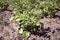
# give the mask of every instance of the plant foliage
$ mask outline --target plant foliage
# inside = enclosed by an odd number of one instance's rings
[[[14,5],[15,9],[14,8],[15,17],[14,15],[13,19],[21,23],[24,27],[20,27],[19,32],[27,37],[29,37],[30,33],[34,32],[35,30],[36,32],[36,27],[40,28],[39,27],[41,28],[42,25],[40,21],[39,23],[39,19],[45,16],[45,17],[49,17],[49,18],[53,17],[53,14],[54,16],[56,11],[58,11],[56,10],[60,8],[60,4],[59,3],[60,1],[58,0],[52,0],[48,2],[45,2],[41,0],[42,1],[38,0],[39,1],[35,0],[14,0],[12,1],[12,5]]]
[[[23,36],[29,37],[30,34],[36,31],[38,32],[39,31],[35,28],[37,28],[41,30],[42,25],[41,22],[38,21],[43,17],[48,17],[49,18],[54,17],[52,16],[56,14],[54,13],[58,10],[60,10],[60,0],[50,0],[49,2],[45,2],[41,0],[11,0],[10,4],[8,4],[14,7],[14,11],[13,11],[15,14],[15,16],[10,19],[12,19],[19,22],[24,26],[22,28],[21,25],[19,29],[18,29],[20,34],[25,35]],[[2,7],[8,2],[6,0],[0,0],[0,7]]]
[[[7,0],[0,0],[0,9],[2,9],[6,4],[7,6]]]

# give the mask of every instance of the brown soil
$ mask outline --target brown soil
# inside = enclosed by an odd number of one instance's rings
[[[2,9],[0,12],[0,17],[2,18],[2,22],[0,22],[0,40],[22,40],[22,36],[20,36],[17,30],[18,23],[14,22],[15,21],[10,21],[11,16],[13,16],[13,14],[11,10],[10,9],[3,11]]]
[[[60,40],[60,11],[58,11],[55,16],[54,18],[46,18],[40,19],[40,22],[42,22],[44,26],[44,27],[43,31],[36,35],[34,35],[32,34],[29,39],[30,40]]]
[[[43,30],[42,32],[34,34],[30,34],[32,35],[27,39],[30,40],[60,40],[60,11],[58,11],[53,18],[46,18],[40,19],[40,23],[41,21],[43,24],[44,29]],[[50,0],[44,0],[42,1],[48,2]]]

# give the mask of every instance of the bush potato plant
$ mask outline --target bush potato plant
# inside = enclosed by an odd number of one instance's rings
[[[12,18],[17,21],[21,23],[24,27],[20,27],[19,29],[19,33],[27,37],[29,37],[31,33],[33,33],[35,31],[39,32],[38,31],[37,29],[36,31],[36,27],[40,28],[38,27],[40,27],[41,28],[42,26],[41,22],[39,22],[39,19],[45,16],[46,17],[50,18],[53,17],[53,16],[57,10],[58,9],[60,8],[59,2],[60,2],[59,0],[52,0],[48,2],[44,2],[39,0],[12,0],[12,3],[11,3],[15,9],[14,10],[15,16],[13,17]],[[41,29],[40,29],[40,30],[41,30]]]
[[[59,11],[60,7],[60,0],[50,0],[49,2],[45,2],[41,0],[12,0],[9,2],[11,4],[8,4],[14,7],[14,11],[13,11],[15,14],[15,16],[10,19],[12,19],[21,23],[21,25],[23,25],[23,28],[22,26],[20,27],[18,29],[20,34],[24,35],[25,37],[29,37],[31,33],[36,32],[34,31],[39,32],[40,31],[42,26],[41,22],[39,22],[40,19],[45,16],[46,17],[50,18],[54,16],[52,15],[55,15],[55,13],[57,10],[58,9]],[[6,4],[8,3],[6,0],[0,0],[0,6],[1,8]],[[38,29],[39,30],[36,29],[37,27]]]

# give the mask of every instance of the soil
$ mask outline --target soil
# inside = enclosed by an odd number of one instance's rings
[[[43,31],[38,34],[34,34],[36,35],[32,34],[29,39],[30,40],[60,40],[60,11],[58,11],[55,16],[54,18],[46,18],[40,19],[40,22],[42,22],[44,27]]]
[[[17,28],[19,25],[19,23],[12,20],[11,22],[10,19],[14,14],[13,13],[13,8],[9,7],[5,10],[2,10],[1,8],[0,13],[0,17],[2,18],[2,22],[0,22],[0,40],[60,40],[60,11],[57,12],[53,18],[44,18],[39,20],[43,23],[44,28],[42,32],[34,34],[30,34],[32,35],[27,39],[25,38],[21,35],[19,33],[17,29]]]
[[[15,15],[12,13],[12,9],[11,11],[9,7],[9,9],[4,11],[5,10],[1,10],[0,13],[0,17],[2,18],[2,22],[0,22],[0,40],[22,40],[23,37],[19,35],[17,28],[18,27],[18,23],[13,21],[10,21],[11,16]]]

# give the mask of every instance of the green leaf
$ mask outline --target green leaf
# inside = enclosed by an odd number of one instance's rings
[[[19,31],[20,34],[23,34],[23,29],[22,27]]]
[[[26,31],[24,31],[23,34],[23,36],[28,37],[30,36],[30,32]]]

